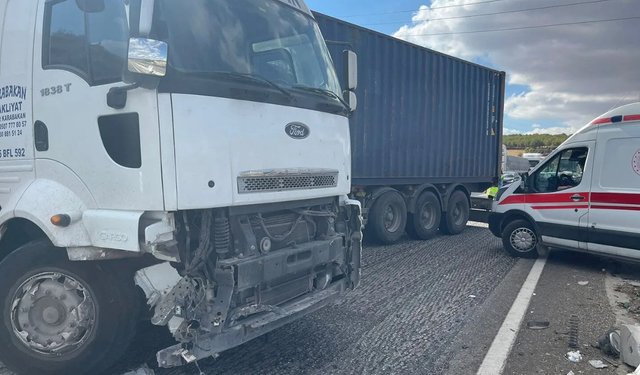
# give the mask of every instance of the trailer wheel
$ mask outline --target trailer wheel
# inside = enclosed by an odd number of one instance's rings
[[[532,224],[525,220],[516,220],[507,225],[503,231],[502,238],[504,247],[511,256],[523,258],[537,258],[539,254],[538,255],[537,247],[539,242],[537,234]]]
[[[399,240],[404,233],[407,220],[407,211],[406,204],[403,198],[398,192],[390,191],[379,197],[374,203],[369,214],[369,219],[370,225],[366,226],[371,230],[370,234],[380,242],[387,244],[392,244]]]
[[[430,239],[436,236],[438,231],[438,227],[441,221],[441,205],[436,195],[428,191],[421,194],[417,201],[414,215],[409,213],[406,229],[408,235],[415,239],[424,240]]]
[[[134,327],[130,320],[137,319],[136,311],[132,311],[134,305],[127,301],[127,296],[121,284],[98,263],[79,263],[69,261],[65,252],[44,240],[37,240],[21,247],[0,262],[0,312],[2,316],[0,327],[0,361],[13,371],[22,374],[38,374],[42,375],[100,373],[108,368],[128,348],[133,336],[131,331]]]
[[[456,235],[462,233],[466,227],[467,223],[469,219],[470,211],[469,203],[466,195],[461,191],[455,191],[451,196],[449,200],[447,212],[442,216],[442,220],[440,228],[444,233],[451,235]]]

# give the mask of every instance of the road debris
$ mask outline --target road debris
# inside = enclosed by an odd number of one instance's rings
[[[600,349],[603,354],[611,356],[616,358],[620,356],[620,330],[612,329],[605,333],[598,341],[596,348]]]
[[[609,367],[601,360],[589,360],[588,363],[593,367],[597,369],[603,369]]]
[[[566,374],[569,375],[575,375],[573,371],[570,371]]]
[[[469,298],[476,298],[476,296],[474,295],[469,295]]]
[[[589,281],[580,281],[577,283],[581,286],[585,286],[589,284]]]
[[[628,311],[632,316],[636,320],[640,320],[640,287],[635,285],[628,281],[626,281],[619,285],[615,286],[614,290],[617,292],[622,293],[628,296],[628,301],[623,301],[616,303],[619,307]]]
[[[569,331],[568,346],[571,348],[578,348],[579,344],[578,337],[579,319],[577,315],[571,315],[569,319]]]
[[[535,330],[540,330],[548,328],[550,326],[550,322],[546,321],[531,321],[527,323],[527,327],[530,329]]]
[[[631,325],[623,325],[620,336],[621,352],[621,357],[624,362],[632,367],[636,367],[640,366],[640,327]]]
[[[583,357],[579,350],[577,351],[570,351],[566,354],[566,358],[570,361],[576,363],[581,362],[583,358]]]

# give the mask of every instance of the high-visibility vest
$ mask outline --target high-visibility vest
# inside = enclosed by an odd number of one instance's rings
[[[484,192],[490,197],[495,197],[497,194],[499,190],[499,187],[492,187],[488,189]]]

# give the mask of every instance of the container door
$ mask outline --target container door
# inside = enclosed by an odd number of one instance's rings
[[[591,205],[589,219],[589,238],[588,249],[593,251],[636,258],[640,257],[640,235],[638,231],[640,219],[640,123],[618,126],[601,126],[598,135],[598,149],[594,164],[595,173],[592,185]]]
[[[530,214],[537,222],[543,242],[553,245],[578,249],[581,243],[586,243],[587,234],[584,228],[580,227],[581,218],[589,213],[589,187],[591,180],[591,165],[593,142],[588,142],[583,144],[576,144],[557,153],[548,160],[531,177],[531,193],[526,195],[525,200],[526,212]]]
[[[41,1],[39,2],[34,54],[34,111],[36,160],[47,160],[47,168],[64,168],[76,174],[88,188],[99,208],[133,210],[163,210],[163,201],[160,158],[157,101],[157,95],[154,91],[139,89],[129,92],[126,107],[122,110],[107,106],[107,94],[112,87],[123,86],[121,77],[125,64],[129,39],[126,0],[104,1],[104,8],[80,9],[76,0]]]

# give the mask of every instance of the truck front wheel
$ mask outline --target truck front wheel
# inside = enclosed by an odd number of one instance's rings
[[[99,263],[78,263],[69,261],[64,250],[55,247],[47,241],[39,240],[24,245],[0,262],[0,310],[2,317],[0,328],[0,361],[10,369],[20,374],[97,374],[108,368],[127,348],[133,336],[131,319],[138,318],[126,299],[126,295],[117,279],[105,271]]]
[[[455,191],[451,196],[449,200],[447,212],[442,217],[442,222],[440,228],[444,233],[451,235],[456,235],[462,233],[466,227],[468,220],[469,220],[470,210],[469,202],[466,195],[461,191]]]
[[[438,227],[441,221],[441,206],[439,201],[435,194],[427,191],[421,194],[417,201],[415,212],[414,214],[409,215],[406,229],[408,234],[414,239],[427,240],[436,236],[438,231]]]
[[[508,253],[515,257],[528,258],[537,258],[539,254],[538,253],[537,248],[539,240],[534,228],[531,223],[525,220],[515,220],[506,226],[502,235],[503,244]]]
[[[374,238],[385,244],[392,244],[398,241],[404,233],[407,220],[407,213],[406,204],[402,196],[398,193],[394,191],[389,191],[381,196],[374,202],[369,214],[369,219],[368,232],[372,234]]]

